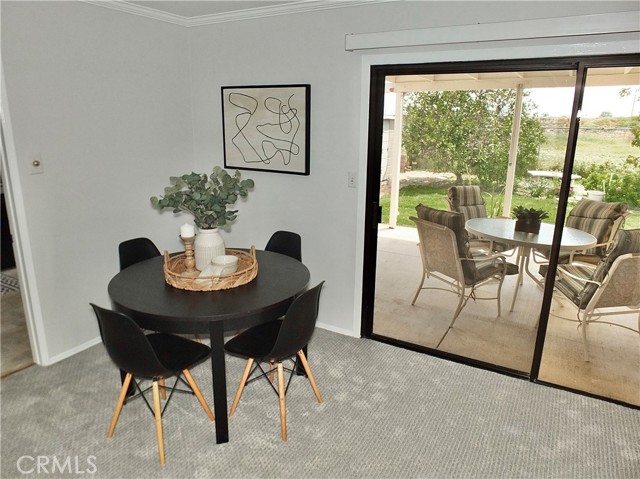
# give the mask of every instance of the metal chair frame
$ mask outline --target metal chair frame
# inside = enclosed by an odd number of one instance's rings
[[[629,330],[640,335],[640,278],[640,253],[628,253],[616,258],[603,281],[599,282],[572,274],[560,266],[557,271],[560,278],[564,275],[572,278],[587,285],[589,283],[596,284],[598,288],[587,305],[582,309],[578,308],[576,315],[579,329],[581,328],[584,355],[585,361],[590,361],[587,337],[587,326],[592,323],[608,324]],[[599,321],[602,316],[617,316],[626,314],[638,314],[638,329],[634,329],[622,324],[609,321]],[[625,286],[633,288],[626,292],[624,301],[620,304],[608,294],[610,290],[618,294]],[[627,310],[602,311],[607,308],[629,308]],[[629,280],[635,275],[635,282]]]
[[[409,218],[416,223],[420,240],[419,247],[423,267],[422,278],[411,303],[413,307],[421,291],[429,289],[453,292],[460,298],[453,317],[447,329],[436,346],[438,348],[455,322],[461,312],[466,305],[469,299],[480,300],[497,300],[498,317],[501,317],[501,290],[507,268],[505,256],[500,254],[483,255],[475,258],[460,258],[457,247],[456,237],[454,231],[444,226],[414,217]],[[466,261],[479,262],[493,259],[502,263],[502,272],[480,280],[471,285],[466,285],[462,262]],[[489,282],[493,280],[499,280],[496,296],[486,297],[480,297],[476,295],[476,288]],[[434,245],[436,241],[448,246],[451,254],[448,258],[439,257],[435,259],[431,259],[429,247]],[[448,285],[451,289],[429,286],[424,286],[425,279],[432,277]],[[470,292],[466,293],[469,288]]]

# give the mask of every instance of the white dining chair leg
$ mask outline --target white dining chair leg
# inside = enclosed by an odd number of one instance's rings
[[[419,285],[413,299],[411,303],[412,306],[416,304],[415,303],[422,289],[425,279],[426,275],[427,275],[425,271],[423,269],[422,277]]]

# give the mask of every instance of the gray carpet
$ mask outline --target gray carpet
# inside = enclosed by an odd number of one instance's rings
[[[288,395],[289,442],[283,443],[279,436],[278,399],[265,382],[250,383],[235,415],[230,420],[230,443],[215,445],[213,427],[193,396],[175,396],[164,418],[167,465],[159,466],[153,418],[141,402],[126,404],[112,440],[105,437],[117,395],[117,375],[100,344],[65,361],[46,368],[35,366],[1,380],[2,455],[1,477],[70,477],[86,471],[85,477],[106,478],[554,478],[640,478],[640,413],[636,410],[515,379],[369,341],[318,330],[310,347],[310,363],[325,402],[319,406],[305,378],[295,377]],[[242,371],[243,361],[228,356],[227,362],[229,395],[231,399]],[[212,402],[209,362],[192,370],[208,401]],[[22,456],[44,456],[50,461],[48,473],[22,475],[19,470],[35,469],[36,461]],[[52,473],[53,456],[67,469]]]

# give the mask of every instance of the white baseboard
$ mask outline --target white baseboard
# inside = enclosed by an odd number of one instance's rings
[[[54,356],[47,358],[47,360],[43,361],[42,366],[49,366],[68,358],[89,348],[101,342],[101,338],[99,336],[95,338],[80,345],[76,347]]]
[[[327,324],[326,323],[318,322],[317,327],[330,331],[340,334],[352,337],[356,337],[357,338],[361,337],[360,334],[356,334],[352,331],[347,329],[342,328]]]

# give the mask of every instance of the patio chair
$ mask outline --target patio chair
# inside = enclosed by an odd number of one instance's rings
[[[584,231],[594,236],[598,242],[595,246],[587,250],[579,250],[568,252],[560,252],[558,264],[569,264],[577,261],[596,265],[602,260],[613,243],[617,233],[622,227],[627,216],[629,216],[627,203],[602,202],[582,198],[569,213],[565,222],[566,226]],[[548,262],[548,257],[550,250],[539,250],[534,250],[534,261],[544,264]]]
[[[640,229],[633,230],[621,230],[617,233],[614,244],[606,257],[601,260],[595,268],[591,265],[575,263],[558,266],[555,287],[578,308],[577,319],[581,328],[585,361],[589,361],[589,355],[587,339],[587,325],[596,322],[618,326],[640,334]],[[633,329],[622,324],[599,320],[604,316],[615,316],[623,314],[638,314],[638,329]]]
[[[448,188],[447,202],[450,211],[463,213],[465,221],[475,218],[484,218],[488,217],[485,203],[481,193],[480,187],[476,185],[468,186],[453,186]],[[472,248],[487,249],[494,252],[502,252],[507,251],[513,248],[505,244],[488,240],[469,234],[470,245]]]
[[[470,298],[477,300],[497,300],[498,318],[501,314],[500,293],[505,275],[517,272],[517,267],[506,262],[504,255],[492,254],[472,255],[469,248],[467,232],[464,228],[464,215],[460,213],[443,211],[420,205],[416,207],[419,218],[409,217],[417,226],[423,270],[420,283],[411,304],[414,306],[422,289],[433,289],[453,292],[460,298],[450,324],[436,347],[440,345]],[[480,297],[476,296],[476,288],[492,280],[498,280],[496,296]],[[447,284],[450,288],[424,287],[425,278],[434,278]]]

